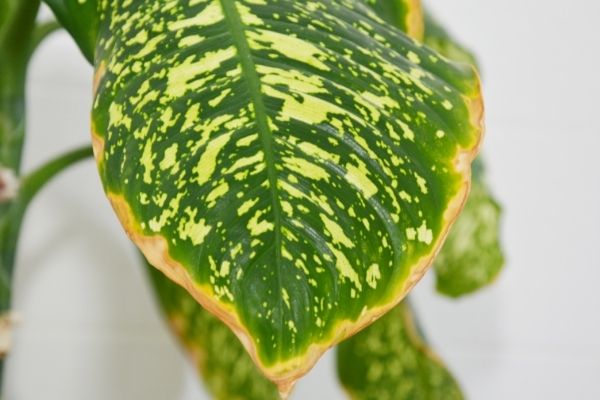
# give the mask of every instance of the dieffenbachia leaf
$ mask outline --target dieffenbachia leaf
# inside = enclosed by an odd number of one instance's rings
[[[430,349],[420,333],[413,313],[405,300],[379,320],[363,331],[339,345],[337,351],[337,361],[339,377],[352,400],[461,400],[463,396],[456,381],[440,360]]]
[[[479,157],[474,164],[473,171],[472,188],[464,210],[453,227],[440,253],[435,262],[435,268],[437,279],[436,287],[439,292],[449,296],[456,297],[473,292],[493,282],[501,270],[504,263],[504,259],[499,237],[501,209],[491,192],[486,182],[484,171],[483,161]],[[470,63],[476,66],[476,59],[472,53],[448,34],[430,14],[426,13],[425,44],[431,47],[450,59]]]
[[[211,394],[218,400],[278,400],[279,396],[276,386],[261,373],[237,338],[225,324],[201,307],[189,293],[166,277],[158,270],[146,263],[160,305],[179,339],[190,355]]]
[[[395,26],[408,35],[418,40],[422,41],[424,33],[424,18],[421,0],[363,0],[373,9],[378,16],[382,18],[388,23]]]
[[[428,12],[424,12],[425,27],[424,38],[424,43],[449,59],[460,62],[468,63],[477,67],[477,60],[474,54],[452,37],[440,23]]]
[[[483,110],[476,73],[469,67],[447,61],[397,30],[377,22],[362,0],[308,1],[275,0],[105,1],[101,6],[96,66],[96,85],[93,115],[94,148],[105,189],[126,230],[151,263],[189,291],[204,307],[224,321],[238,336],[262,371],[286,393],[328,348],[361,329],[398,303],[426,271],[465,200],[470,178],[470,164],[478,150]]]
[[[436,285],[439,292],[449,296],[456,297],[471,293],[493,282],[501,270],[504,263],[504,259],[499,239],[499,231],[501,208],[492,196],[490,191],[485,182],[482,162],[478,158],[474,164],[472,185],[470,194],[463,211],[450,231],[447,239],[435,261],[435,268],[437,279]]]
[[[99,0],[43,0],[52,10],[58,20],[61,24],[71,35],[88,61],[92,62],[94,58],[94,53],[98,29],[98,23],[99,11],[98,13]],[[20,0],[24,2],[29,0]]]

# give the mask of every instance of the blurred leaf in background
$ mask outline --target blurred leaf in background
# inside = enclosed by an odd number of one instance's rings
[[[264,376],[256,366],[238,339],[225,324],[201,307],[188,292],[164,276],[164,274],[145,262],[158,300],[166,318],[175,332],[178,339],[185,348],[211,394],[218,400],[278,400],[279,396],[276,386]]]
[[[472,186],[470,195],[463,211],[452,228],[440,253],[435,260],[435,268],[437,279],[436,284],[437,290],[441,293],[452,297],[456,297],[471,293],[493,282],[500,272],[504,263],[504,258],[499,238],[499,230],[501,214],[501,208],[492,195],[485,181],[482,161],[478,159],[474,164]]]
[[[486,181],[484,162],[481,155],[473,162],[471,192],[462,212],[451,229],[445,243],[435,261],[435,270],[437,278],[436,287],[439,292],[448,296],[457,297],[471,293],[493,282],[500,272],[504,264],[504,258],[500,240],[501,209]],[[454,39],[429,12],[425,10],[425,44],[452,60],[472,64],[479,70],[476,58],[471,51]]]
[[[396,400],[400,399],[421,400],[459,400],[463,398],[457,382],[439,359],[428,347],[418,327],[413,313],[407,299],[371,326],[338,346],[337,361],[339,377],[352,400]]]

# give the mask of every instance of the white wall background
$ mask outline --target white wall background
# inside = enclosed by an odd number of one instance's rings
[[[454,370],[470,399],[600,399],[600,234],[597,227],[600,222],[600,121],[600,54],[600,2],[592,0],[515,0],[493,1],[469,0],[431,0],[432,6],[445,24],[476,51],[484,68],[488,118],[488,132],[485,147],[491,181],[506,210],[502,233],[509,264],[495,286],[456,302],[436,296],[429,276],[416,289],[416,302],[424,327],[437,350]],[[7,400],[186,400],[207,398],[154,309],[142,269],[102,194],[93,164],[88,161],[60,177],[36,200],[27,219],[18,264],[15,304],[21,315],[7,377]],[[36,56],[31,70],[29,135],[25,163],[28,168],[75,145],[88,142],[91,71],[63,32],[52,37]],[[344,399],[335,381],[330,353],[299,386],[294,399]]]

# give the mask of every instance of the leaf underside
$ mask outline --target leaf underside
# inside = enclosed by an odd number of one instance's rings
[[[337,362],[340,379],[352,400],[459,400],[463,398],[458,384],[446,368],[437,357],[428,347],[420,333],[409,305],[406,300],[378,321],[358,334],[339,345],[337,351]]]
[[[102,2],[96,58],[96,86],[93,114],[94,148],[105,189],[127,231],[153,265],[188,290],[199,302],[231,327],[266,375],[284,387],[306,372],[327,348],[358,330],[396,304],[423,274],[464,201],[469,178],[469,165],[478,148],[481,114],[478,80],[473,70],[438,57],[434,52],[386,25],[360,1],[195,1],[189,2],[122,1]]]

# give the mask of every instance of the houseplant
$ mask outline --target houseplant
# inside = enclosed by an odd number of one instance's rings
[[[259,367],[285,394],[325,349],[359,330],[397,304],[429,266],[467,195],[470,162],[478,149],[481,112],[477,76],[470,67],[453,63],[402,33],[400,29],[448,55],[450,50],[463,54],[429,18],[426,25],[417,2],[211,2],[92,2],[48,1],[63,25],[69,30],[96,69],[93,129],[95,153],[106,191],[129,234],[153,264],[189,291],[202,305],[225,321],[239,336]],[[206,347],[206,332],[191,323],[205,312],[161,275],[153,273],[158,294],[189,345],[196,350]],[[465,274],[473,283],[460,287],[462,263],[452,263],[459,255],[482,253],[457,244],[449,247],[439,270],[441,289],[455,295],[475,288],[493,274]],[[6,39],[6,65],[23,75],[24,46]],[[24,178],[19,190],[7,191],[7,208],[24,210],[30,178]],[[12,15],[22,15],[33,26],[37,4],[9,3]],[[84,149],[51,165],[62,167],[90,153]],[[22,22],[16,31],[21,43],[35,42],[32,28],[22,35]],[[491,202],[482,184],[475,205]],[[494,232],[497,214],[479,224]],[[206,313],[205,326],[224,327]],[[15,231],[19,218],[7,217],[6,226]],[[464,226],[473,226],[480,213],[475,211]],[[18,167],[12,167],[5,176],[18,175]],[[244,352],[228,361],[239,364]],[[23,98],[22,91],[5,98]],[[407,316],[407,305],[400,305],[402,315]],[[232,398],[235,394],[220,394],[220,398]],[[169,302],[171,291],[179,300]]]

